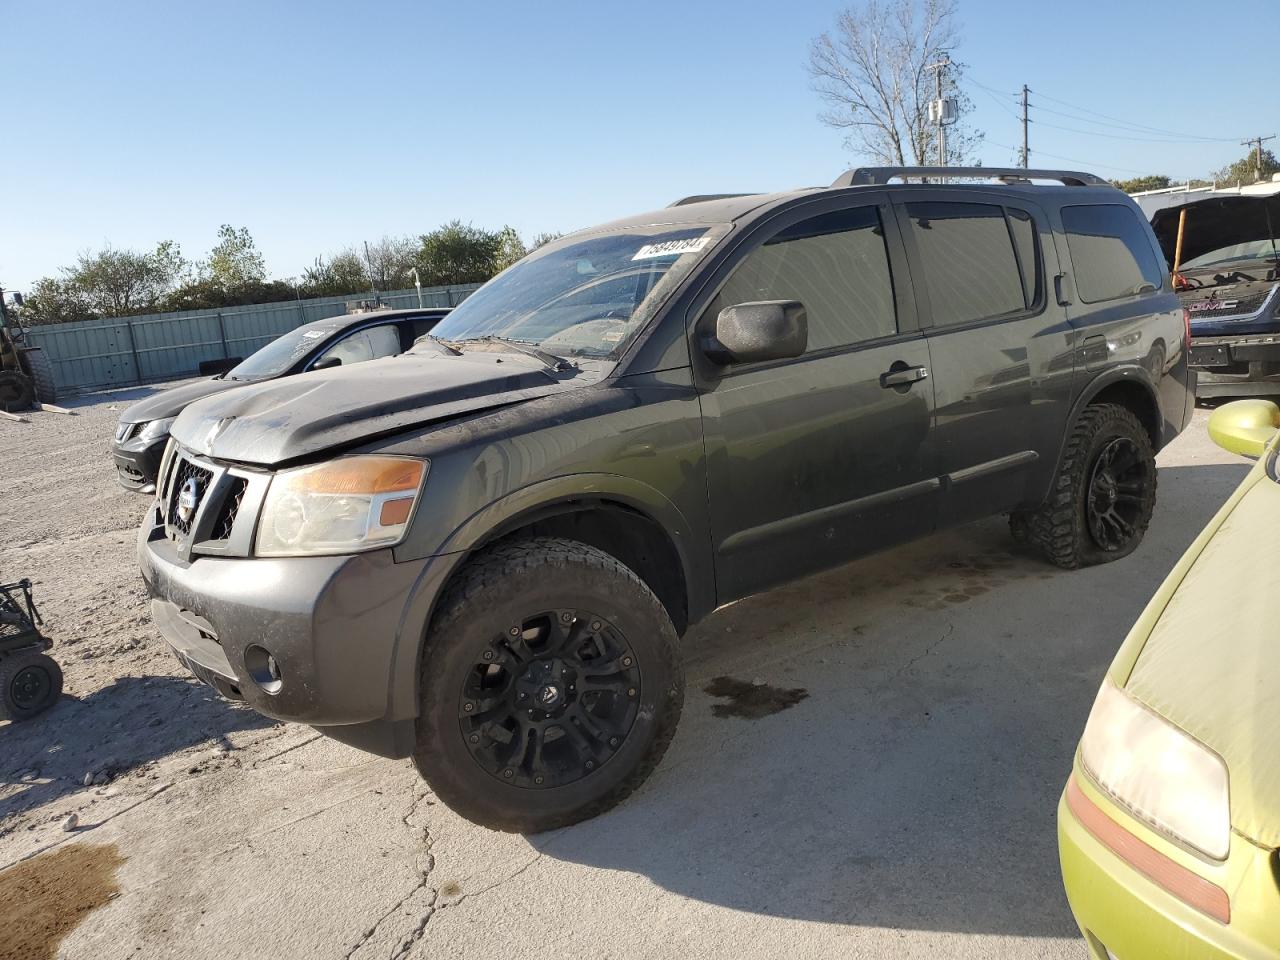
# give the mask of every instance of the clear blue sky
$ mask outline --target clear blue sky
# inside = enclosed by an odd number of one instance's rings
[[[221,222],[249,227],[275,276],[297,275],[317,255],[386,234],[421,233],[455,217],[491,228],[509,222],[527,237],[542,230],[563,231],[658,206],[694,192],[772,189],[826,183],[858,159],[843,149],[841,133],[822,126],[806,69],[808,43],[832,24],[842,0],[684,2],[364,2],[70,3],[0,0],[0,113],[7,133],[0,157],[0,283],[18,290],[103,243],[143,249],[171,237],[192,257],[205,255]],[[1243,155],[1238,138],[1280,132],[1274,98],[1275,0],[1236,0],[1220,18],[1190,0],[1080,0],[1064,6],[1013,0],[959,0],[964,40],[955,54],[985,86],[1010,93],[1029,83],[1034,103],[1083,117],[1082,108],[1148,127],[1230,139],[1211,143],[1158,143],[1112,138],[1148,135],[1033,110],[1032,164],[1077,166],[1114,176],[1136,171],[1200,175]],[[1013,98],[971,87],[987,163],[1009,163],[1020,136]],[[1053,130],[1051,123],[1107,136]]]

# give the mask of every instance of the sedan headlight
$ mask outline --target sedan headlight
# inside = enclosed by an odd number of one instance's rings
[[[373,455],[341,457],[325,464],[281,471],[272,478],[258,524],[256,553],[261,556],[281,556],[348,553],[393,545],[404,538],[429,465],[423,460]]]
[[[177,418],[173,417],[151,421],[144,424],[138,433],[139,438],[146,440],[153,440],[164,436],[169,433],[172,426]]]
[[[1212,750],[1127,695],[1107,677],[1098,693],[1081,742],[1081,760],[1085,769],[1102,788],[1137,817],[1159,830],[1216,860],[1226,859],[1230,848],[1230,820],[1228,772],[1224,761]]]

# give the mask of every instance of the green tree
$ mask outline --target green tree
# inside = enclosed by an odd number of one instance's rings
[[[366,269],[376,289],[383,291],[407,288],[412,285],[411,273],[419,247],[418,241],[411,237],[397,237],[385,236],[376,242],[367,245]],[[347,292],[354,292],[360,289],[367,289],[369,285],[367,280],[363,287],[353,288]]]
[[[1170,177],[1163,175],[1147,175],[1124,180],[1111,180],[1112,184],[1122,191],[1130,194],[1144,191],[1168,188],[1172,185]]]
[[[498,232],[499,246],[497,254],[497,267],[499,272],[514,264],[525,257],[529,252],[516,230],[508,225]]]
[[[348,248],[337,253],[325,261],[323,257],[317,257],[313,265],[304,271],[301,285],[306,296],[314,297],[337,296],[367,291],[370,283],[364,259],[353,249]]]
[[[227,291],[235,291],[266,280],[265,261],[246,227],[235,228],[224,223],[218,230],[218,242],[211,251],[207,261],[203,265],[210,279]]]
[[[564,234],[557,232],[543,232],[535,235],[531,243],[530,250],[536,250],[541,247],[560,238]]]
[[[1261,153],[1261,176],[1258,175],[1257,164],[1258,157],[1256,151],[1251,151],[1243,158],[1215,172],[1212,177],[1221,184],[1234,185],[1238,183],[1251,184],[1260,180],[1269,180],[1273,174],[1280,172],[1280,164],[1271,150],[1263,149]]]
[[[421,237],[417,261],[423,285],[429,286],[485,282],[498,272],[503,243],[501,233],[481,229],[455,220]]]
[[[95,315],[87,299],[79,289],[63,280],[48,277],[38,280],[25,295],[24,305],[12,313],[21,326],[31,326],[93,319]]]

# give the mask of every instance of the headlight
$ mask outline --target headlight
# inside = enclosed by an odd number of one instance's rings
[[[261,556],[278,556],[346,553],[393,545],[403,539],[428,468],[426,460],[370,455],[343,457],[321,465],[281,471],[273,477],[264,502],[258,526],[255,552]]]
[[[1081,763],[1097,783],[1138,818],[1216,860],[1226,859],[1230,846],[1230,815],[1227,767],[1221,758],[1207,747],[1128,696],[1107,677],[1098,693],[1081,742]]]
[[[150,421],[144,424],[138,434],[139,437],[144,440],[154,440],[167,434],[177,418],[172,416],[171,418]]]

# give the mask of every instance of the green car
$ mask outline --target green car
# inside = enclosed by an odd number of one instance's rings
[[[1065,888],[1075,917],[1096,960],[1155,958],[1280,958],[1280,644],[1275,631],[1275,605],[1280,596],[1280,476],[1277,472],[1279,408],[1268,400],[1250,399],[1227,404],[1210,415],[1209,434],[1224,449],[1258,459],[1257,464],[1171,571],[1123,643],[1099,691],[1058,809],[1059,848]]]

